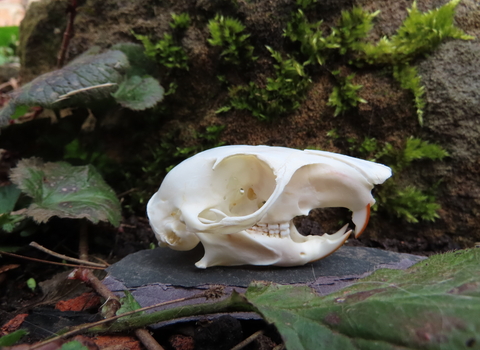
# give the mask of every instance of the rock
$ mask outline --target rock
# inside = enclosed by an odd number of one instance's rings
[[[454,233],[455,235],[468,237],[472,235],[478,236],[478,230],[474,229],[480,227],[480,184],[478,180],[480,173],[480,100],[479,96],[480,86],[480,46],[477,42],[450,41],[443,44],[430,56],[419,65],[418,69],[426,89],[427,115],[425,122],[425,132],[449,151],[450,157],[446,162],[434,163],[429,171],[440,179],[443,192],[442,208],[447,214],[441,219],[446,219],[447,227],[445,231]]]
[[[234,289],[241,293],[253,281],[269,281],[281,284],[299,284],[308,285],[315,289],[320,295],[325,295],[352,284],[359,278],[365,277],[380,268],[399,269],[405,269],[426,257],[362,247],[343,247],[333,254],[322,260],[302,266],[293,267],[249,266],[227,267],[212,267],[204,270],[196,268],[193,264],[203,256],[203,249],[199,246],[192,251],[182,252],[164,248],[158,248],[154,250],[144,250],[130,255],[107,268],[108,275],[103,282],[110,290],[117,292],[129,289],[142,307],[194,295],[200,291],[216,285],[225,286],[225,292],[229,294]],[[194,303],[195,301],[174,304],[177,306]]]

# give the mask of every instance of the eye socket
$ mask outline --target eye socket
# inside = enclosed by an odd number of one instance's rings
[[[220,221],[224,216],[233,217],[240,217],[250,215],[259,210],[269,199],[276,187],[276,177],[270,167],[264,162],[252,155],[235,155],[225,159],[214,167],[213,175],[210,180],[212,192],[216,194],[217,203],[203,210],[198,216],[201,221],[211,223]]]

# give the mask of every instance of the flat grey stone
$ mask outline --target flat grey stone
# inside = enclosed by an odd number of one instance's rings
[[[365,277],[380,268],[405,269],[426,257],[393,252],[371,248],[342,246],[337,252],[322,260],[302,266],[292,267],[257,266],[211,267],[206,269],[199,269],[193,264],[203,256],[203,247],[198,247],[191,251],[183,252],[176,251],[166,248],[159,248],[152,250],[144,250],[130,255],[106,269],[109,275],[102,281],[109,289],[120,294],[125,290],[129,290],[142,307],[191,296],[214,285],[220,285],[225,286],[224,294],[229,295],[233,289],[242,293],[252,281],[269,281],[281,284],[297,284],[308,285],[315,289],[318,294],[325,295],[352,284],[359,278]],[[258,318],[258,315],[250,313],[241,313],[234,316],[238,318]],[[177,306],[192,304],[206,301],[197,299],[175,304]],[[169,322],[160,324],[156,327],[178,322],[179,319]],[[186,320],[199,319],[195,317]]]
[[[205,269],[199,269],[193,264],[203,256],[203,248],[185,252],[176,251],[166,248],[159,248],[152,250],[146,250],[131,254],[108,268],[107,272],[121,282],[128,288],[133,288],[154,283],[186,287],[195,287],[201,285],[214,285],[218,284],[232,286],[247,287],[252,281],[257,280],[269,281],[282,284],[313,283],[320,277],[331,276],[338,276],[361,275],[372,272],[379,267],[384,267],[396,269],[404,269],[423,259],[423,257],[371,248],[345,246],[325,259],[301,266],[291,267],[257,266],[212,267]]]

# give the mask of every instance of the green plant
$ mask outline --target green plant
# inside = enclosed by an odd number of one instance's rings
[[[414,100],[420,125],[423,125],[423,111],[425,104],[423,99],[424,89],[415,68],[408,65],[416,58],[434,50],[445,38],[453,38],[465,40],[474,39],[455,26],[453,21],[456,7],[460,0],[453,0],[443,6],[422,14],[414,1],[407,17],[395,34],[390,38],[384,37],[375,43],[367,42],[366,38],[373,26],[373,20],[380,12],[369,13],[358,7],[354,7],[349,11],[342,11],[341,17],[336,26],[332,27],[330,35],[325,35],[321,29],[322,21],[310,23],[301,10],[293,14],[292,18],[287,25],[284,35],[292,41],[300,44],[300,51],[306,58],[306,65],[315,62],[321,65],[325,65],[330,57],[336,53],[343,55],[349,54],[349,62],[361,67],[366,64],[375,65],[388,65],[392,67],[394,77],[404,89],[410,90],[414,96]],[[335,87],[328,103],[337,107],[336,114],[340,113],[348,109],[348,102],[342,101],[342,93],[341,88]],[[351,93],[356,93],[350,88]]]
[[[418,10],[416,1],[413,2],[412,6],[408,11],[408,16],[394,35],[390,39],[384,38],[375,44],[365,43],[361,46],[360,50],[363,54],[362,59],[369,63],[374,64],[385,63],[395,65],[408,63],[420,55],[424,55],[434,50],[444,39],[449,38],[468,40],[474,39],[474,37],[468,35],[454,25],[455,8],[460,2],[460,0],[451,0],[450,2],[436,9],[423,13]]]
[[[141,42],[145,48],[145,54],[156,61],[160,64],[170,69],[175,68],[188,70],[188,58],[183,48],[177,45],[172,35],[167,33],[165,33],[163,38],[154,44],[148,36],[137,34],[134,33],[135,38]]]
[[[15,113],[17,107],[28,106],[37,106],[57,110],[69,107],[89,107],[101,102],[115,101],[124,107],[134,110],[144,110],[152,107],[162,100],[164,91],[158,81],[149,75],[147,59],[143,54],[141,46],[134,44],[121,44],[113,46],[110,50],[100,52],[100,47],[94,47],[75,59],[63,68],[41,75],[29,83],[12,92],[10,101],[0,111],[0,124],[6,124]],[[44,93],[50,91],[49,95]]]
[[[190,17],[188,13],[182,13],[178,15],[177,15],[173,13],[171,14],[173,22],[172,20],[169,24],[172,29],[177,29],[182,30],[187,29],[190,25]]]
[[[400,147],[395,147],[389,143],[379,144],[376,139],[367,137],[361,142],[353,138],[343,139],[334,129],[326,134],[338,142],[346,142],[353,155],[373,161],[381,162],[391,167],[395,175],[378,188],[375,195],[376,203],[372,209],[376,211],[383,211],[412,223],[416,223],[421,220],[428,221],[433,221],[439,217],[438,212],[441,207],[436,201],[434,193],[438,184],[432,186],[426,191],[411,185],[404,186],[400,180],[401,174],[406,171],[417,161],[434,160],[441,160],[448,156],[448,152],[438,145],[413,137],[407,138]]]
[[[239,20],[217,14],[214,19],[210,20],[208,24],[208,28],[211,36],[207,41],[213,46],[220,46],[224,48],[220,55],[227,61],[234,64],[238,64],[257,59],[253,55],[253,46],[249,43],[248,38],[251,36],[248,34],[244,34],[245,27]]]
[[[255,116],[261,120],[271,120],[274,118],[297,109],[303,100],[312,80],[305,73],[304,66],[291,57],[283,59],[280,53],[275,51],[269,47],[267,47],[273,57],[278,63],[274,65],[275,73],[275,78],[268,78],[264,87],[260,87],[251,81],[248,86],[235,86],[229,89],[229,93],[231,98],[230,105],[234,108],[241,110],[248,110]]]
[[[335,86],[329,98],[327,105],[335,107],[334,117],[344,112],[353,107],[355,107],[360,103],[367,103],[367,101],[360,97],[359,97],[357,92],[362,88],[362,85],[357,85],[352,82],[356,74],[351,74],[344,78],[340,76],[340,72],[337,71],[333,73],[336,77],[337,81],[340,85]]]
[[[296,0],[296,5],[303,9],[307,9],[308,8],[317,2],[317,0]]]
[[[309,23],[302,10],[298,10],[292,17],[287,26],[284,32],[284,36],[289,38],[293,42],[298,42],[300,45],[300,51],[306,58],[305,64],[311,64],[315,62],[321,65],[325,64],[332,50],[340,48],[338,38],[333,35],[325,36],[321,28],[323,21],[313,23]]]
[[[16,53],[19,34],[19,30],[17,26],[13,26],[9,27],[0,27],[0,65],[11,63],[18,62],[18,58]]]
[[[417,112],[418,119],[421,126],[423,125],[423,116],[424,112],[425,102],[423,98],[425,92],[425,88],[421,83],[421,78],[418,74],[416,67],[411,66],[406,64],[404,65],[398,65],[394,66],[393,70],[393,74],[394,78],[398,81],[403,89],[410,90],[414,96],[414,101]]]

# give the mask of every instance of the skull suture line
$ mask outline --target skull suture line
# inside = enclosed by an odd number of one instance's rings
[[[345,207],[353,212],[352,220],[356,227],[355,232],[356,238],[362,233],[368,222],[371,207],[375,202],[371,194],[374,184],[382,183],[391,176],[391,169],[380,164],[334,153],[311,150],[303,151],[280,147],[239,145],[219,147],[202,152],[182,162],[168,173],[158,191],[148,202],[147,211],[151,225],[161,246],[167,246],[176,250],[191,250],[201,241],[205,249],[205,256],[195,264],[200,268],[218,265],[266,265],[289,266],[302,265],[325,257],[337,250],[346,240],[352,231],[347,231],[347,225],[332,235],[304,236],[298,233],[292,221],[295,216],[308,214],[312,208]]]

